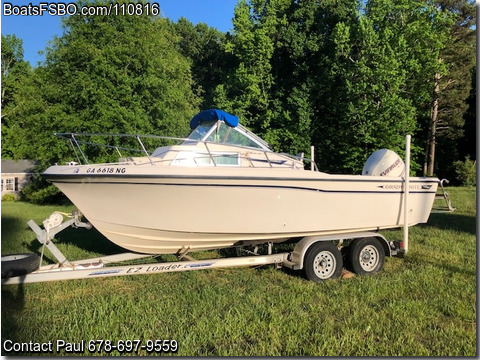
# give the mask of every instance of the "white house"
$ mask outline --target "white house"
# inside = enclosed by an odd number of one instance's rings
[[[27,185],[34,173],[33,170],[36,164],[33,160],[19,160],[1,159],[1,196],[8,194],[12,194],[18,197],[21,189]]]

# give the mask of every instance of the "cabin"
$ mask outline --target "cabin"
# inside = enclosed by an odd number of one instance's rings
[[[30,160],[19,160],[1,159],[1,195],[2,197],[7,194],[11,194],[18,198],[22,189],[27,185],[34,173],[34,168],[37,162]]]

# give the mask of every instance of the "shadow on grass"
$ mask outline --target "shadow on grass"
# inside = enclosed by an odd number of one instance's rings
[[[440,261],[437,259],[430,256],[426,256],[423,254],[410,254],[405,259],[405,261],[417,267],[424,269],[429,265],[440,270],[446,271],[451,274],[461,274],[470,277],[475,281],[476,277],[476,271],[472,262],[471,266],[471,270],[467,268],[468,263],[463,266],[458,266],[448,261]]]
[[[2,317],[1,326],[1,333],[2,345],[7,340],[17,341],[19,332],[21,332],[20,326],[16,319],[20,318],[25,306],[25,300],[24,285],[20,284],[16,286],[3,286],[1,292],[2,300],[1,313]],[[1,356],[6,356],[6,354],[2,346]]]
[[[24,284],[13,286],[2,286],[1,293],[2,304],[1,309],[1,339],[3,344],[5,340],[9,340],[16,341],[18,337],[18,333],[22,331],[16,319],[20,318],[25,306],[25,301]],[[2,213],[1,220],[1,237],[2,253],[11,253],[18,252],[18,250],[14,250],[18,244],[19,240],[17,232],[22,231],[29,226],[20,218],[6,215]],[[2,345],[1,355],[4,356],[8,355],[4,350]]]
[[[90,229],[76,228],[69,227],[56,235],[53,243],[58,244],[71,245],[88,252],[99,253],[105,255],[111,255],[125,252],[126,250],[112,243],[94,228]],[[38,254],[40,254],[42,246],[39,241],[33,241],[28,245],[29,250]],[[47,252],[44,253],[44,258],[53,262],[54,263],[58,261],[49,258]]]
[[[427,224],[419,226],[426,227],[434,227],[443,230],[452,230],[465,232],[469,234],[476,235],[476,220],[475,216],[471,216],[459,214],[454,213],[435,213],[431,214]]]
[[[106,255],[116,254],[126,250],[112,243],[108,240],[94,228],[90,229],[78,228],[69,227],[56,235],[54,241],[55,244],[60,244],[71,245],[83,250],[90,252],[98,253]],[[21,244],[31,252],[40,255],[42,246],[40,242],[36,240],[36,236],[23,219],[16,217],[2,214],[1,219],[1,234],[2,254],[15,252],[15,246]],[[44,258],[54,263],[57,261],[49,257],[50,252],[45,252]],[[18,233],[28,231],[28,234],[22,238],[19,238]]]
[[[417,226],[424,228],[434,228],[447,231],[456,231],[465,233],[469,235],[476,235],[476,220],[475,216],[470,216],[462,214],[452,213],[432,213],[427,224],[422,224]],[[422,254],[412,254],[407,259],[411,256],[411,262],[425,265],[430,265],[439,269],[447,271],[451,273],[458,273],[475,278],[476,274],[474,263],[471,264],[467,261],[475,261],[469,257],[462,259],[463,265],[457,266],[454,261],[441,261],[437,258],[420,253]],[[452,239],[452,241],[461,241],[458,239]],[[452,256],[460,256],[458,255],[452,254]]]
[[[28,225],[19,218],[2,214],[1,219],[1,241],[2,249],[8,249],[15,245],[15,243],[18,243],[18,239],[17,232],[28,228]]]

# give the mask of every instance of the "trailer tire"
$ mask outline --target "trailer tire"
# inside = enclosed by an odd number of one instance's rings
[[[339,278],[343,268],[343,260],[341,252],[333,243],[327,242],[316,242],[307,251],[304,260],[304,265],[303,267],[306,278],[312,281],[319,283],[325,280]]]
[[[349,247],[350,247],[348,254],[349,263],[354,273],[361,275],[367,275],[376,273],[382,270],[385,262],[385,251],[379,240],[375,238],[360,238],[354,240]]]
[[[38,269],[40,262],[40,258],[36,254],[32,253],[21,253],[17,254],[13,254],[1,256],[1,279],[24,275],[28,274]]]

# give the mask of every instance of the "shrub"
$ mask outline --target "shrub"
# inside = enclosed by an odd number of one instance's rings
[[[26,200],[33,203],[38,204],[47,204],[58,203],[60,192],[54,185],[50,185],[44,188],[32,190],[33,191],[22,192],[22,197]]]
[[[457,174],[456,178],[460,183],[461,185],[470,186],[476,186],[476,161],[470,160],[470,156],[466,156],[464,162],[460,161],[460,160],[453,163],[455,170]]]
[[[13,194],[6,194],[1,197],[1,201],[14,201],[16,200],[16,196]]]
[[[33,177],[29,184],[21,190],[21,199],[37,204],[48,204],[57,203],[61,202],[63,196],[59,189],[42,178],[40,174],[36,173]]]

